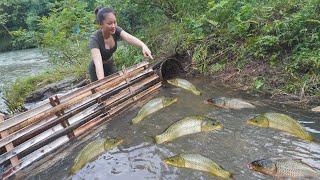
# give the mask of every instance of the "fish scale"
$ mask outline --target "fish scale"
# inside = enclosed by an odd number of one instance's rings
[[[161,143],[165,141],[169,141],[175,139],[175,138],[190,134],[201,132],[201,127],[202,119],[197,119],[190,117],[192,118],[186,118],[175,123],[166,130],[163,134],[156,136],[156,139],[157,143]]]
[[[107,150],[110,150],[115,147],[119,144],[122,143],[122,140],[106,139],[99,139],[92,142],[91,142],[83,148],[77,156],[74,161],[74,163],[70,170],[71,173],[73,174],[80,170],[82,168],[88,163]]]
[[[177,86],[186,90],[190,91],[196,95],[201,95],[201,92],[198,90],[197,89],[193,84],[188,81],[184,79],[176,78],[177,79],[172,79],[167,81],[168,83],[173,85],[176,86]]]
[[[304,139],[311,140],[312,138],[304,128],[300,124],[290,117],[286,115],[278,113],[265,113],[264,116],[268,118],[269,122],[269,127],[285,131],[295,135]]]
[[[161,98],[157,98],[153,100],[152,100],[145,105],[138,113],[139,114],[143,115],[147,115],[157,111],[163,108],[164,107],[162,101],[162,99]]]
[[[181,79],[179,79],[178,83],[180,86],[189,87],[191,89],[195,89],[195,86],[194,86],[189,82],[185,80]]]
[[[231,99],[228,103],[228,105],[232,108],[236,109],[249,108],[255,108],[255,106],[247,102],[243,101],[239,99]]]
[[[274,164],[276,164],[277,170],[277,172],[275,176],[283,176],[288,177],[286,176],[295,177],[307,177],[320,176],[320,174],[308,166],[307,166],[299,160],[279,160]]]
[[[134,124],[139,122],[144,118],[149,115],[167,106],[168,106],[177,101],[177,99],[176,98],[172,98],[160,97],[152,100],[145,104],[140,110],[137,115],[133,120],[132,118],[132,123]]]
[[[220,166],[210,159],[203,156],[199,154],[183,154],[179,155],[185,160],[185,167],[188,168],[209,172],[214,175],[219,176],[226,177],[230,177],[231,175],[230,173],[222,169]]]

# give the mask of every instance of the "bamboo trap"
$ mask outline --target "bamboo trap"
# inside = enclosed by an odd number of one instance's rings
[[[21,137],[31,135],[36,135],[68,119],[69,119],[69,123],[73,123],[72,117],[78,114],[99,101],[96,99],[102,96],[101,99],[105,99],[106,97],[111,96],[115,94],[133,84],[145,78],[151,74],[153,74],[153,72],[147,71],[145,72],[137,75],[137,77],[133,77],[132,80],[130,79],[128,84],[122,84],[122,85],[102,94],[99,96],[95,97],[95,99],[88,99],[91,101],[85,102],[86,103],[81,105],[69,112],[57,118],[53,119],[46,119],[32,126],[29,126],[21,129],[13,133],[2,139],[1,139],[0,143],[0,147],[1,147]]]
[[[147,62],[143,62],[136,65],[121,71],[115,74],[101,80],[94,82],[83,87],[75,91],[63,96],[60,98],[61,104],[67,104],[67,106],[71,100],[72,103],[72,100],[76,101],[80,98],[82,98],[90,95],[93,93],[92,90],[98,88],[98,90],[102,90],[99,87],[109,82],[109,83],[120,79],[127,78],[122,76],[125,75],[131,76],[147,68],[148,64]],[[61,107],[54,109],[56,110],[51,110],[52,108],[51,104],[48,102],[38,107],[23,113],[8,119],[2,123],[1,122],[0,128],[0,132],[1,132],[17,125],[25,121],[35,119],[40,117],[47,116],[50,114],[49,112],[53,111],[53,114],[61,110],[62,109],[68,107],[60,106]]]
[[[39,122],[40,120],[44,118],[53,116],[54,115],[58,112],[70,107],[75,104],[79,102],[86,97],[97,92],[89,91],[87,92],[82,94],[76,97],[65,103],[62,103],[50,109],[40,113],[12,127],[8,129],[9,133],[11,133],[31,124]],[[104,88],[111,88],[117,85],[122,83],[122,84],[126,83],[124,80],[134,75],[135,74],[123,74],[124,77],[120,77],[113,81],[108,82],[104,85]],[[101,91],[103,89],[99,87],[99,91]],[[5,121],[4,123],[8,122],[9,121]],[[99,96],[99,94],[96,95]]]
[[[56,131],[56,133],[37,143],[40,148],[21,159],[21,163],[15,166],[11,167],[3,173],[2,178],[7,178],[14,174],[18,171],[23,168],[59,147],[71,140],[66,136],[69,132],[74,130],[75,137],[78,137],[92,128],[110,119],[110,117],[115,116],[118,112],[122,111],[127,108],[135,102],[149,94],[154,92],[161,87],[161,83],[153,84],[149,81],[143,89],[140,89],[136,92],[129,95],[125,98],[123,98],[117,102],[113,102],[116,106],[103,107],[102,105],[101,109],[110,109],[106,113],[102,113],[94,118],[90,118],[95,115],[88,116],[80,121],[64,129]],[[51,142],[49,144],[46,142]]]
[[[0,155],[0,165],[7,164],[10,159],[10,164],[6,170],[0,177],[6,178],[40,158],[74,138],[86,133],[91,129],[108,120],[119,112],[125,109],[141,98],[157,90],[162,86],[159,77],[152,69],[147,67],[147,63],[142,63],[121,71],[114,75],[108,76],[108,80],[104,79],[98,82],[95,82],[73,92],[61,97],[51,98],[49,102],[40,106],[35,110],[31,110],[22,115],[17,115],[20,117],[14,117],[0,124],[1,135],[0,148],[6,147],[6,152]],[[49,105],[51,109],[45,110],[40,110]]]
[[[83,119],[74,123],[69,126],[65,128],[59,124],[59,126],[54,126],[54,127],[23,143],[16,147],[12,150],[5,153],[0,156],[0,164],[18,154],[34,146],[36,146],[36,147],[45,145],[47,142],[51,140],[50,137],[51,136],[55,134],[55,132],[67,133],[71,133],[74,128],[72,127],[76,127],[76,128],[89,121],[95,117],[105,113],[104,112],[110,109],[115,106],[120,102],[122,102],[126,100],[135,94],[140,92],[140,91],[144,90],[143,86],[147,87],[151,85],[155,84],[155,79],[156,81],[159,77],[155,75],[150,77],[143,80],[135,86],[132,87],[132,92],[128,95],[122,98],[118,98],[117,96],[113,96],[112,104],[102,104],[102,106],[99,106],[95,111],[91,113]],[[49,139],[47,140],[44,139]]]

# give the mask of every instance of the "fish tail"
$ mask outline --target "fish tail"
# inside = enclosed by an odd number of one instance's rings
[[[140,116],[136,116],[138,117],[133,118],[131,122],[131,124],[134,124],[139,123],[142,119],[142,117]]]
[[[223,170],[221,171],[218,172],[218,173],[215,171],[211,172],[213,175],[228,179],[234,179],[234,178],[233,174],[227,171]]]
[[[70,170],[69,173],[69,175],[72,175],[77,174],[75,173],[81,169],[81,166],[80,169],[77,165],[73,165]]]
[[[193,93],[197,95],[201,95],[201,92],[197,90],[194,90]]]
[[[314,142],[314,138],[309,134],[307,138],[308,141],[313,142]]]

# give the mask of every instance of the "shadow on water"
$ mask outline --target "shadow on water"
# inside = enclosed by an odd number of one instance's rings
[[[170,86],[164,88],[155,96],[179,97],[178,102],[146,118],[138,124],[130,125],[130,120],[135,116],[139,109],[130,110],[122,114],[104,126],[100,132],[82,143],[68,153],[56,155],[57,162],[40,170],[33,165],[25,170],[29,173],[28,179],[41,179],[49,177],[55,179],[158,179],[218,179],[208,174],[193,170],[168,166],[161,161],[166,157],[181,153],[199,153],[213,160],[234,174],[235,179],[271,179],[273,178],[248,170],[246,164],[255,160],[265,158],[298,158],[320,170],[320,145],[315,143],[308,143],[276,130],[255,127],[245,124],[246,120],[258,114],[266,112],[278,112],[287,114],[300,121],[315,138],[320,142],[320,120],[317,114],[282,105],[272,103],[270,100],[239,93],[231,89],[218,85],[206,78],[188,79],[203,92],[203,96],[196,96],[184,90]],[[218,132],[202,133],[181,137],[167,144],[155,145],[151,137],[163,132],[169,125],[187,116],[200,114],[214,117],[223,123],[224,128]],[[71,177],[68,173],[74,159],[79,151],[92,140],[106,136],[124,138],[124,143],[118,147],[101,155],[94,161],[88,164],[76,174]],[[203,100],[216,96],[225,96],[244,99],[256,105],[257,109],[230,110],[220,109],[204,104]],[[41,164],[47,160],[41,160]],[[68,148],[63,151],[67,152]]]

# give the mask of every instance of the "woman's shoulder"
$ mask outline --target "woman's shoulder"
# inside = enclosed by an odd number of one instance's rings
[[[95,31],[91,34],[91,38],[98,38],[98,36],[102,33],[101,29],[99,29]]]

